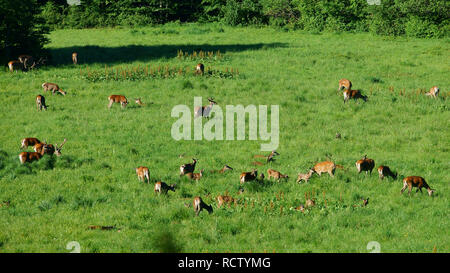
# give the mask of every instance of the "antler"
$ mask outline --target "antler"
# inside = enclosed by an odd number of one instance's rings
[[[60,144],[59,148],[63,148],[62,147],[66,142],[67,139],[65,138],[63,142],[63,143]]]

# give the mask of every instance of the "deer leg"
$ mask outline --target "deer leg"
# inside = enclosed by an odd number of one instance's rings
[[[108,108],[112,108],[111,107],[113,103],[113,101],[111,99],[108,106]]]
[[[404,184],[403,188],[401,190],[401,194],[404,192],[407,186],[407,184]]]

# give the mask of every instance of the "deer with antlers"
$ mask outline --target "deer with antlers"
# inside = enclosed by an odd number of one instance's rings
[[[62,143],[58,146],[58,144],[55,145],[49,144],[45,141],[43,143],[39,143],[33,146],[35,152],[40,153],[41,153],[43,150],[45,154],[51,155],[55,154],[53,155],[61,156],[61,150],[64,144],[66,143],[67,139],[65,138]]]
[[[202,116],[208,118],[209,118],[211,110],[216,103],[217,105],[217,102],[215,102],[213,97],[210,97],[209,99],[208,97],[209,105],[203,106],[196,106],[194,109],[194,118]]]

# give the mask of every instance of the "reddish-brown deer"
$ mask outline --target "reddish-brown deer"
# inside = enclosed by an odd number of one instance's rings
[[[371,175],[373,169],[375,165],[375,163],[373,159],[370,159],[365,155],[362,159],[358,160],[355,164],[359,174],[360,173],[363,171],[367,172],[366,173],[366,175],[369,171]]]
[[[59,156],[61,155],[61,149],[65,143],[66,143],[67,139],[63,139],[65,140],[58,146],[58,144],[55,145],[49,144],[45,141],[43,143],[39,143],[35,145],[34,146],[34,151],[38,153],[41,153],[42,150],[44,150],[44,153],[50,155],[54,155],[52,154]]]
[[[322,175],[320,174],[326,172],[332,177],[334,177],[334,173],[337,166],[334,162],[329,161],[326,161],[318,163],[311,169],[320,176]]]
[[[110,107],[114,104],[112,103],[119,103],[123,109],[124,108],[127,106],[128,102],[125,96],[121,95],[111,95],[108,97],[109,103],[108,108],[112,108]]]
[[[360,90],[354,90],[348,89],[343,92],[344,98],[344,103],[350,99],[355,99],[353,100],[361,99],[365,101],[366,103],[367,99],[367,96],[363,95],[362,95]]]
[[[387,166],[382,165],[378,167],[379,178],[382,180],[385,178],[383,177],[392,177],[394,180],[397,179],[397,173],[394,174],[390,169],[388,166]]]
[[[438,96],[439,92],[439,88],[437,86],[433,86],[429,91],[429,92],[426,93],[427,96],[432,96],[430,97],[436,98]]]
[[[210,114],[211,110],[215,104],[217,104],[218,103],[214,101],[214,98],[210,97],[212,98],[208,98],[209,103],[210,101],[209,105],[205,106],[196,106],[194,109],[194,118],[202,116],[208,118],[210,117]]]
[[[241,183],[252,181],[256,179],[257,177],[257,169],[254,169],[250,172],[245,172],[241,173],[240,178],[240,183],[243,184]]]
[[[410,176],[403,179],[403,187],[401,190],[401,195],[408,186],[409,190],[408,194],[410,195],[413,186],[419,188],[415,191],[417,192],[420,190],[421,194],[422,192],[422,188],[425,188],[428,192],[429,196],[432,196],[433,192],[435,192],[435,190],[431,189],[429,185],[428,185],[423,177],[417,176]]]
[[[199,74],[203,75],[204,73],[204,65],[202,63],[198,63],[200,64],[197,64],[196,69],[196,73]]]
[[[21,145],[21,149],[24,149],[28,147],[29,146],[34,146],[39,143],[41,143],[41,141],[39,139],[35,138],[24,138],[23,140],[22,138]]]
[[[46,82],[42,84],[42,88],[44,89],[44,93],[46,91],[51,91],[53,96],[56,92],[57,92],[63,95],[66,95],[66,92],[61,89],[58,85],[53,83]]]
[[[268,175],[268,179],[274,178],[278,181],[280,181],[280,179],[285,178],[283,179],[287,179],[289,178],[288,175],[284,175],[280,173],[280,172],[273,169],[268,169],[267,171]]]
[[[47,106],[45,102],[45,97],[41,95],[39,95],[36,97],[36,101],[37,109],[38,111],[42,111],[42,109],[47,110]]]
[[[148,168],[144,166],[140,166],[135,169],[135,170],[138,177],[139,181],[145,182],[145,179],[149,184],[149,168]]]
[[[156,182],[155,185],[154,192],[157,193],[162,194],[160,193],[167,194],[169,190],[175,192],[175,190],[176,184],[173,184],[169,185],[164,182],[160,181],[158,182]]]
[[[205,209],[210,213],[214,212],[213,211],[212,205],[208,205],[205,203],[204,202],[201,197],[195,197],[193,201],[193,205],[196,216],[198,216],[201,211],[201,210]]]
[[[19,61],[15,60],[14,61],[10,61],[8,64],[8,65],[10,72],[18,71],[19,70],[23,70],[24,68],[23,64]]]
[[[41,150],[39,151],[41,152],[23,152],[19,154],[19,159],[21,163],[22,164],[23,164],[27,162],[31,162],[39,160],[46,154],[47,150],[47,145],[45,144]]]

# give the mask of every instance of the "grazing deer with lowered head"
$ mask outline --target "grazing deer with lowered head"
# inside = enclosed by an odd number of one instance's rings
[[[360,173],[363,171],[367,172],[366,173],[366,175],[369,171],[371,175],[373,169],[375,165],[375,163],[373,159],[368,159],[366,155],[361,159],[359,160],[355,163],[357,170],[358,168],[358,173]]]
[[[195,197],[193,201],[193,205],[196,216],[198,216],[201,211],[201,210],[205,209],[210,213],[214,212],[213,211],[212,205],[208,205],[205,203],[204,202],[201,197]]]
[[[379,178],[382,180],[385,178],[383,177],[387,177],[389,176],[393,178],[394,180],[397,179],[397,173],[394,174],[390,169],[388,166],[384,166],[382,165],[378,167]]]
[[[74,65],[78,64],[77,63],[77,58],[78,54],[75,52],[73,52],[72,55],[72,60]]]
[[[184,175],[188,173],[193,173],[195,169],[196,164],[198,160],[194,158],[192,163],[187,163],[180,166],[180,176]]]
[[[193,172],[186,173],[186,175],[189,179],[198,181],[199,180],[202,178],[204,170],[203,169],[199,172],[201,173],[191,173]]]
[[[24,65],[19,61],[15,60],[14,61],[10,61],[8,64],[8,65],[10,72],[13,72],[18,70],[22,70],[24,69]]]
[[[218,208],[220,208],[225,202],[225,204],[229,204],[233,203],[236,204],[237,200],[230,196],[226,195],[218,195],[217,198],[218,204]]]
[[[278,181],[280,181],[280,179],[285,178],[283,179],[287,179],[289,178],[288,175],[284,175],[280,173],[280,172],[273,169],[268,169],[267,171],[268,175],[268,179],[274,178]]]
[[[365,101],[366,103],[367,99],[367,96],[362,95],[360,90],[354,90],[348,89],[343,92],[344,98],[344,103],[350,99],[355,99],[353,100],[361,99]]]
[[[339,86],[338,90],[341,91],[344,89],[349,90],[352,86],[352,82],[347,79],[343,79],[339,80]]]
[[[66,94],[66,92],[61,89],[57,84],[45,82],[45,83],[42,84],[42,89],[43,87],[44,91],[51,91],[53,96],[54,95],[56,91],[57,92],[65,96]]]
[[[149,169],[147,167],[143,166],[140,166],[135,169],[135,170],[138,177],[139,181],[145,182],[146,179],[148,184],[149,182]]]
[[[140,106],[144,106],[145,105],[141,100],[141,98],[133,98],[136,104],[138,104]]]
[[[431,189],[429,185],[428,185],[423,177],[417,176],[410,176],[403,179],[403,187],[401,190],[401,195],[408,186],[409,190],[408,194],[410,195],[413,186],[419,188],[415,191],[417,192],[420,190],[421,194],[423,186],[426,190],[427,189],[429,196],[432,196],[433,192],[435,192],[435,190]]]
[[[334,173],[337,166],[338,167],[334,162],[329,161],[326,161],[318,163],[311,169],[320,176],[322,175],[320,174],[326,172],[332,177],[334,177]]]
[[[425,95],[430,96],[434,98],[436,98],[438,96],[439,92],[439,88],[437,86],[433,86]]]
[[[202,116],[208,118],[209,118],[211,110],[215,104],[217,104],[214,100],[214,98],[210,97],[212,98],[208,98],[209,103],[210,101],[209,105],[205,106],[196,106],[194,109],[194,118]]]
[[[64,140],[58,147],[58,144],[55,145],[55,146],[51,144],[47,144],[46,141],[37,144],[33,146],[35,152],[40,153],[43,149],[45,154],[51,155],[55,154],[53,155],[61,156],[61,149],[66,142],[66,139],[64,139]]]
[[[42,109],[47,110],[47,106],[45,102],[45,97],[41,95],[39,95],[36,97],[36,101],[37,109],[38,111],[42,111]]]
[[[257,177],[257,169],[253,169],[252,172],[245,172],[241,173],[240,178],[240,183],[248,182],[256,179]]]
[[[302,173],[298,173],[298,177],[296,182],[300,184],[303,179],[307,184],[308,182],[308,181],[311,177],[314,172],[314,170],[315,169],[311,168],[308,173],[304,174]]]
[[[110,95],[108,98],[109,102],[108,106],[109,110],[113,104],[114,103],[120,103],[121,107],[124,108],[127,106],[128,102],[125,96],[121,95]]]
[[[21,145],[21,149],[27,148],[29,146],[34,146],[39,143],[41,143],[41,141],[39,139],[35,138],[24,138],[23,140],[22,138]]]
[[[198,63],[200,64],[197,64],[196,69],[196,74],[200,74],[203,75],[204,73],[204,65],[202,63]]]
[[[158,182],[156,182],[155,185],[154,192],[157,193],[162,194],[160,193],[167,194],[169,190],[175,192],[175,190],[176,184],[173,184],[169,185],[164,182],[160,181]]]

